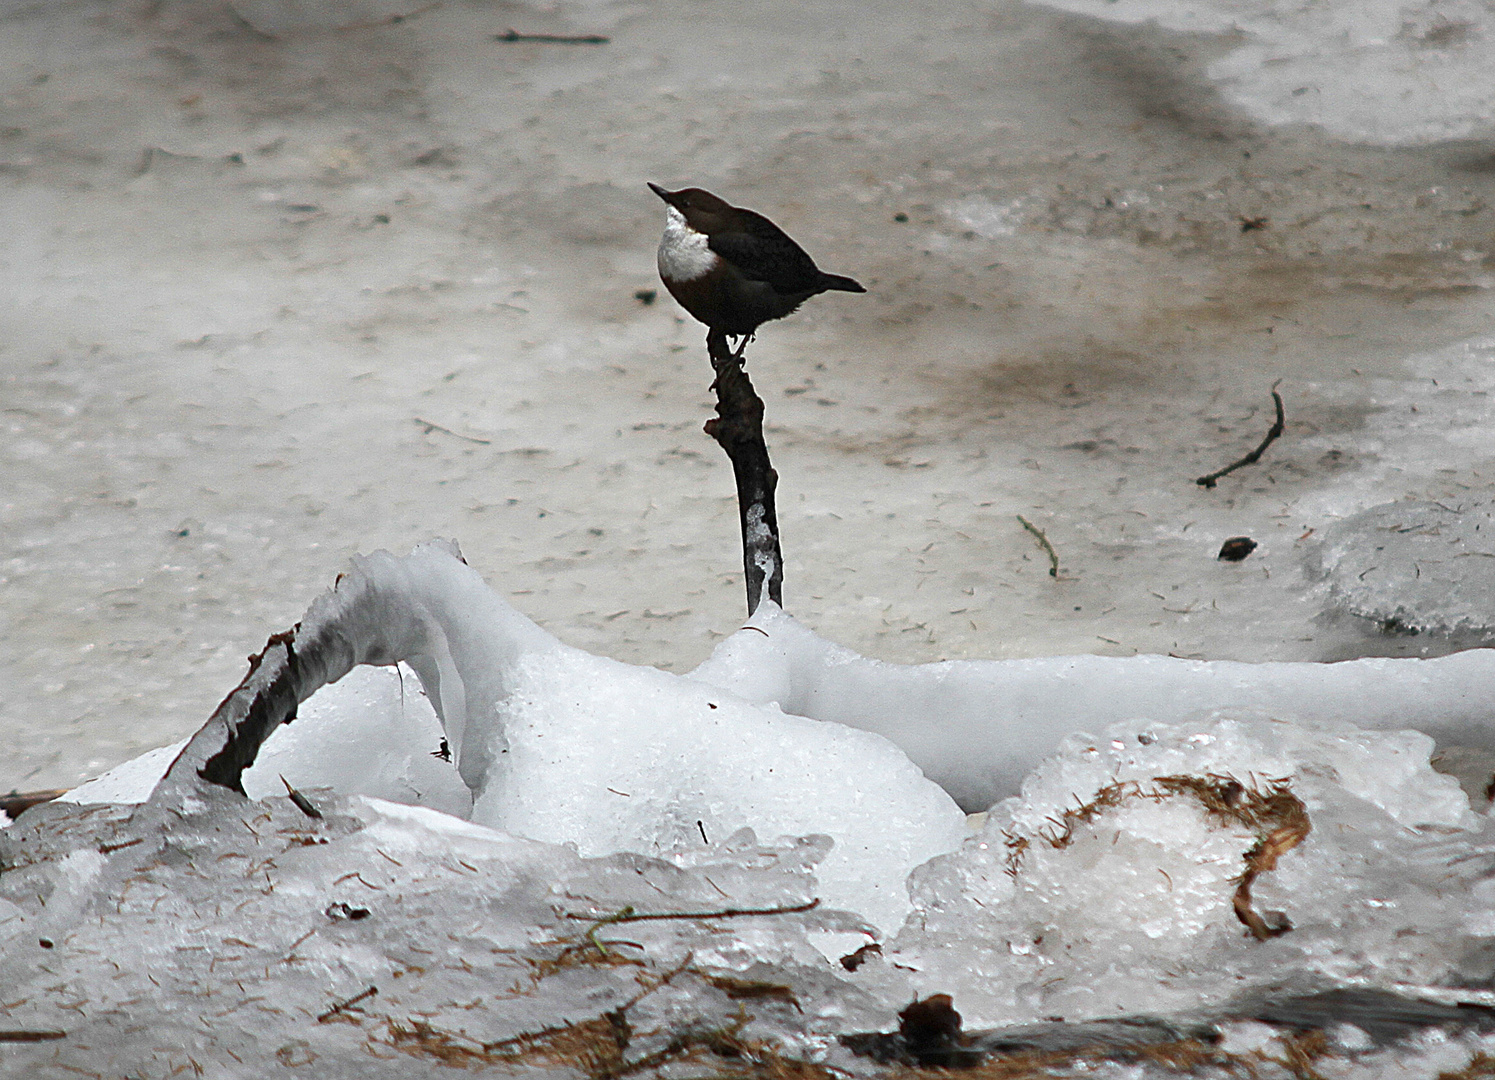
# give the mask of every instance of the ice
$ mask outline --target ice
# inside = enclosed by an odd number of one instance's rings
[[[281,794],[253,800],[207,784],[176,808],[166,784],[140,809],[58,802],[33,808],[0,838],[0,957],[7,1030],[62,1034],[50,1042],[0,1043],[0,1068],[33,1077],[194,1069],[231,1078],[313,1063],[328,1078],[444,1075],[453,1065],[575,1070],[595,1080],[626,1070],[655,1076],[671,1062],[838,1069],[855,1077],[882,1074],[837,1042],[845,1033],[887,1030],[914,995],[951,993],[968,1029],[1000,1028],[971,1047],[1070,1046],[1097,1076],[1178,1076],[1167,1050],[1139,1059],[1126,1046],[1201,1031],[1220,1045],[1200,1060],[1264,1075],[1302,1049],[1301,1028],[1324,1028],[1316,1068],[1355,1080],[1463,1069],[1495,1043],[1476,1029],[1495,968],[1495,923],[1482,914],[1495,890],[1495,826],[1427,763],[1428,737],[1238,715],[1194,723],[1117,724],[1097,738],[1070,736],[958,851],[933,859],[914,874],[915,914],[897,937],[852,970],[839,960],[867,939],[860,916],[832,911],[819,878],[832,847],[824,836],[766,842],[747,830],[657,858],[627,851],[597,858],[424,808],[312,788],[313,819]],[[1268,932],[1251,936],[1239,918],[1242,872],[1253,866],[1246,905]],[[1115,1030],[1085,1020],[1142,1014],[1162,1019]],[[1274,843],[1275,859],[1251,858]]]
[[[1378,505],[1334,524],[1306,559],[1307,571],[1328,583],[1332,606],[1394,632],[1484,633],[1495,624],[1495,549],[1495,518],[1488,503],[1476,499],[1453,507],[1439,503],[1403,502]]]
[[[916,914],[894,944],[889,960],[916,969],[916,989],[952,993],[970,1022],[989,1025],[1058,1016],[1069,1018],[1183,1010],[1285,979],[1309,985],[1485,984],[1491,926],[1472,916],[1489,881],[1490,819],[1473,812],[1455,780],[1430,770],[1427,738],[1408,732],[1382,734],[1263,718],[1224,717],[1197,724],[1115,724],[1099,738],[1073,736],[1025,781],[1021,796],[999,804],[960,852],[934,861],[916,873]],[[1246,933],[1233,906],[1249,852],[1272,836],[1292,842],[1273,868],[1250,881],[1250,903],[1266,925],[1292,928],[1261,941]],[[1299,835],[1289,808],[1249,819],[1275,790],[1299,800],[1310,830]]]
[[[818,871],[820,896],[828,905],[858,913],[885,933],[897,929],[909,909],[905,881],[912,868],[957,846],[966,834],[965,818],[951,798],[882,735],[784,713],[775,702],[749,702],[693,679],[592,656],[555,640],[492,591],[449,544],[425,544],[403,559],[382,552],[362,558],[299,623],[294,653],[336,682],[309,695],[304,713],[274,732],[243,779],[245,792],[256,797],[319,786],[441,809],[529,839],[571,843],[585,856],[630,851],[677,859],[748,829],[770,840],[825,833],[831,846]],[[72,792],[70,800],[143,801],[174,756],[157,751]],[[345,671],[352,656],[383,664],[403,659],[420,673],[420,695],[394,671]],[[181,755],[183,763],[207,761],[219,749],[204,741],[217,719]],[[453,765],[434,755],[444,744]],[[314,651],[331,642],[327,661]]]
[[[1231,102],[1268,125],[1315,123],[1340,138],[1394,145],[1490,136],[1495,128],[1490,106],[1495,97],[1495,50],[1491,9],[1477,0],[1432,0],[1418,4],[1395,0],[1361,0],[1353,5],[1316,5],[1267,0],[1039,0],[1048,6],[1125,23],[1153,21],[1170,29],[1195,34],[1240,35],[1225,54],[1205,67]]]
[[[648,1032],[681,1011],[728,1026],[737,1005],[709,979],[731,988],[734,971],[760,965],[823,964],[802,934],[846,930],[847,920],[818,910],[743,917],[775,927],[753,935],[751,959],[723,918],[637,922],[597,928],[607,953],[597,953],[584,934],[590,924],[628,908],[657,913],[803,906],[814,881],[808,872],[823,847],[759,845],[742,835],[683,868],[633,855],[586,861],[569,848],[522,840],[421,808],[316,792],[321,819],[308,819],[284,797],[255,802],[221,791],[162,830],[111,809],[61,804],[37,812],[6,834],[0,915],[9,939],[0,958],[8,1029],[67,1030],[65,1042],[35,1046],[0,1043],[0,1072],[46,1078],[83,1065],[116,1073],[196,1067],[218,1076],[261,1077],[267,1068],[317,1063],[321,1077],[441,1075],[462,1052],[481,1058],[484,1044],[596,1018],[633,1000],[634,1054],[659,1048]],[[808,980],[800,989],[809,1029],[870,1021],[867,996],[843,990],[834,998]],[[544,1061],[544,1047],[521,1042],[492,1049],[495,1064],[509,1051],[515,1066]],[[769,1003],[743,1037],[772,1032],[790,1005]],[[676,979],[647,994],[651,981],[672,970]],[[344,1012],[333,1007],[373,988]]]
[[[1071,731],[1099,730],[1119,721],[1172,723],[1204,719],[1223,710],[1379,729],[1415,727],[1449,745],[1495,749],[1486,703],[1495,691],[1495,651],[1475,650],[1430,660],[1365,659],[1334,664],[1208,662],[1161,656],[1121,658],[1077,656],[1000,661],[953,661],[923,665],[895,665],[864,658],[825,640],[775,608],[765,605],[745,630],[730,637],[692,676],[755,701],[779,703],[787,712],[874,730],[898,745],[931,778],[942,785],[967,811],[976,812],[1017,791],[1021,779]]]
[[[246,794],[257,799],[286,794],[281,777],[297,788],[332,787],[345,794],[356,794],[427,807],[466,818],[471,812],[471,794],[450,763],[441,756],[442,727],[413,671],[363,666],[310,698],[301,709],[295,722],[278,729],[265,744],[252,767],[242,776]]]
[[[471,813],[471,794],[450,764],[439,759],[442,727],[413,671],[364,666],[308,699],[295,722],[277,729],[265,743],[254,765],[243,774],[244,790],[254,799],[286,794],[285,781],[297,788],[335,787],[340,793],[366,795],[396,802],[426,806],[465,818]],[[185,745],[185,741],[145,753],[68,792],[61,799],[78,803],[143,803]]]

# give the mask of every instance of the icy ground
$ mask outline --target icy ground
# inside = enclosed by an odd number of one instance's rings
[[[0,790],[68,786],[197,727],[272,627],[286,626],[353,553],[451,535],[519,608],[575,646],[670,670],[690,670],[742,617],[730,472],[700,428],[710,402],[701,330],[663,297],[645,306],[662,214],[644,181],[706,185],[776,218],[825,265],[866,281],[870,295],[823,297],[765,331],[751,352],[779,470],[789,612],[830,639],[882,660],[1150,653],[1247,660],[1436,654],[1486,637],[1382,635],[1366,620],[1324,621],[1330,586],[1303,578],[1301,557],[1338,520],[1386,502],[1480,499],[1490,467],[1490,150],[1487,127],[1465,122],[1495,73],[1478,5],[1408,4],[1373,25],[1374,49],[1277,3],[1091,4],[1083,15],[1016,3],[606,4],[26,3],[0,7],[1,453]],[[1344,65],[1370,63],[1458,87],[1459,142],[1417,142],[1385,101],[1383,141],[1349,144],[1326,91],[1351,84]],[[1215,68],[1266,41],[1314,58],[1287,101],[1326,101],[1319,115],[1262,112]],[[1289,424],[1264,461],[1205,492],[1191,482],[1258,443],[1279,378]],[[611,36],[598,46],[495,42],[507,29]],[[1222,540],[1241,534],[1262,545],[1240,565],[1214,561]],[[1063,564],[1057,581],[1018,513],[1046,531]],[[1371,66],[1356,85],[1401,86]],[[1095,13],[1168,23],[1102,23]]]
[[[0,832],[0,1070],[25,1075],[449,1075],[452,1067],[810,1080],[881,1070],[852,1047],[925,1063],[1004,1047],[1034,1069],[1095,1075],[1477,1076],[1495,1060],[1488,650],[1495,586],[1485,539],[1491,457],[1492,31],[1476,3],[1372,4],[1349,26],[1327,8],[1256,0],[947,4],[316,3],[29,4],[0,5],[0,190],[4,191],[0,532],[0,787],[68,786],[196,729],[271,630],[289,626],[353,553],[457,535],[470,562],[372,557],[338,587],[390,603],[352,621],[375,664],[316,694],[243,779],[252,801],[202,780],[193,754],[150,794],[174,753],[154,751]],[[709,408],[700,329],[651,292],[659,212],[643,181],[701,184],[776,217],[830,269],[857,275],[870,295],[820,298],[751,349],[779,472],[789,614],[764,610],[743,630],[730,474],[698,429]],[[895,1028],[911,999],[945,993],[981,1035],[842,1041]],[[1192,482],[1258,443],[1279,381],[1288,425],[1260,462],[1206,490]],[[605,45],[497,40],[509,31],[608,35]],[[1224,538],[1260,544],[1242,563],[1215,560]],[[1061,569],[1049,566],[1019,514],[1053,541]]]
[[[888,1064],[992,1061],[993,1075],[1479,1076],[1495,1052],[1494,826],[1454,779],[1432,771],[1427,734],[1365,731],[1327,718],[1344,705],[1332,686],[1306,690],[1296,670],[1343,673],[1372,692],[1418,683],[1405,714],[1434,725],[1448,720],[1439,684],[1471,689],[1495,677],[1489,654],[1325,665],[1276,665],[1297,718],[1226,708],[1211,718],[1163,719],[1180,704],[1156,695],[1153,715],[1062,739],[1057,752],[1033,761],[1034,735],[1001,723],[1003,682],[1026,678],[1025,662],[970,662],[898,669],[849,655],[769,610],[688,677],[627,665],[562,645],[491,592],[449,545],[426,544],[407,557],[360,558],[178,755],[153,755],[25,814],[0,836],[1,1066],[18,1075],[264,1075],[267,1068],[314,1066],[319,1077],[416,1076],[497,1065],[608,1080],[619,1076],[880,1077]],[[951,800],[878,734],[781,712],[779,700],[845,707],[882,697],[891,676],[927,732],[960,701],[983,701],[989,715],[962,719],[1003,733],[1029,776],[971,831]],[[954,999],[967,1026],[936,1037],[908,1021],[910,1001]],[[1151,667],[1125,660],[1109,682],[1120,697],[1156,688]],[[274,731],[238,795],[222,763]],[[1166,659],[1208,695],[1226,686],[1206,665]],[[967,785],[984,775],[980,756],[969,753],[952,778]],[[449,764],[425,749],[444,732]],[[401,661],[413,674],[359,667]],[[1068,718],[1048,718],[1050,741]]]

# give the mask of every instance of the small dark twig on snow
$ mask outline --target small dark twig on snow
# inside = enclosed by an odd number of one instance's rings
[[[480,445],[491,445],[491,440],[479,438],[462,434],[440,425],[431,422],[419,417],[413,417],[414,422],[424,428],[424,434],[430,435],[434,432],[439,432],[461,440]]]
[[[626,906],[615,913],[598,918],[591,914],[566,912],[564,918],[591,921],[591,925],[584,934],[601,955],[607,956],[606,944],[595,936],[602,927],[626,922],[681,919],[710,919],[752,916],[768,916],[806,912],[818,908],[820,900],[816,898],[805,903],[794,905],[763,908],[728,908],[688,912],[639,912],[631,906]]]
[[[301,792],[294,788],[284,776],[280,774],[280,778],[285,786],[289,797],[293,804],[308,817],[318,819],[322,817],[320,810]]]
[[[359,1002],[377,995],[378,991],[376,986],[371,985],[362,992],[334,1005],[328,1010],[317,1017],[317,1022],[325,1023],[336,1015],[355,1006]]]
[[[1058,578],[1059,568],[1059,560],[1056,552],[1044,532],[1021,515],[1016,515],[1018,521],[1037,541],[1047,555],[1050,563],[1049,575],[1054,578]]]
[[[610,43],[610,37],[595,34],[583,35],[560,35],[541,33],[521,33],[511,28],[500,34],[494,35],[492,40],[505,43],[524,42],[562,44],[581,44],[592,45]]]
[[[595,921],[600,925],[628,922],[653,920],[730,918],[749,916],[767,916],[808,912],[818,907],[821,901],[817,898],[801,904],[760,908],[729,908],[700,911],[674,912],[639,912],[630,906],[622,909],[618,912],[598,919],[593,914],[581,913],[564,913],[567,919]]]
[[[1262,442],[1254,450],[1235,462],[1215,472],[1200,477],[1196,480],[1197,484],[1208,489],[1213,489],[1220,478],[1242,467],[1256,463],[1271,443],[1283,434],[1285,427],[1285,418],[1283,401],[1276,388],[1280,381],[1273,384],[1271,391],[1277,417]]]

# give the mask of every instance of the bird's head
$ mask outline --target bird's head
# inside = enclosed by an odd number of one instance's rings
[[[692,229],[708,235],[729,228],[737,212],[731,205],[711,193],[699,188],[688,188],[671,191],[649,182],[649,187],[663,200],[682,214]]]

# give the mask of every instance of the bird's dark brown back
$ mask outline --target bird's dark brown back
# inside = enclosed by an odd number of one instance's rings
[[[794,241],[769,219],[753,211],[738,209],[740,229],[715,233],[708,238],[708,248],[735,266],[745,277],[767,283],[778,293],[788,295],[820,289],[822,274],[810,256]]]

